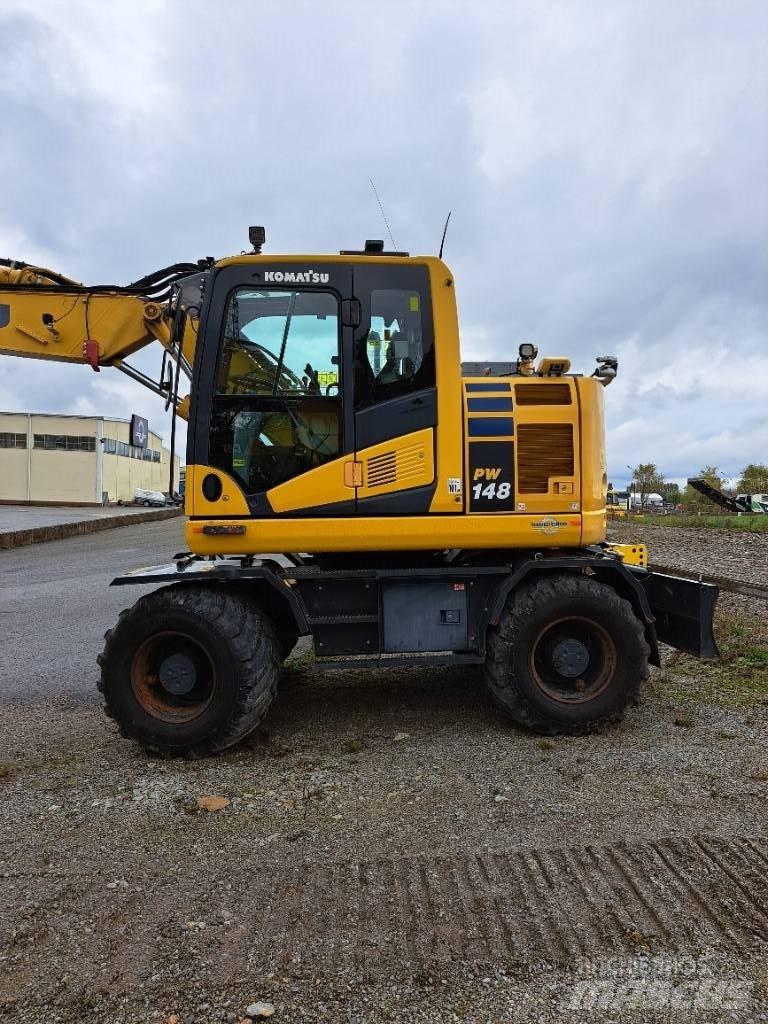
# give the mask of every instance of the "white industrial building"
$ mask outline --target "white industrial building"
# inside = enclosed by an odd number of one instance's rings
[[[0,503],[95,505],[132,500],[137,488],[169,492],[170,451],[162,445],[161,437],[151,429],[146,432],[146,447],[131,445],[131,421],[126,419],[29,413],[0,412]],[[179,488],[179,458],[177,454],[174,459],[174,490]]]

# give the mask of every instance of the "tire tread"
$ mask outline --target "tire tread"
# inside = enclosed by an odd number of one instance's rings
[[[645,638],[643,625],[636,615],[629,601],[622,597],[610,586],[576,574],[558,574],[553,576],[543,575],[532,582],[523,584],[510,595],[496,628],[488,634],[485,676],[487,687],[496,705],[517,723],[531,730],[547,735],[569,734],[575,735],[583,734],[622,721],[628,706],[638,704],[642,686],[649,676],[648,658],[650,649]],[[586,593],[597,596],[620,617],[631,639],[632,652],[625,668],[630,684],[610,711],[589,721],[565,722],[549,718],[532,705],[521,690],[513,669],[513,656],[518,650],[518,639],[522,624],[543,604],[556,601],[564,595],[578,598]]]
[[[241,593],[227,591],[219,587],[177,585],[162,588],[140,598],[132,607],[121,612],[115,626],[106,632],[104,649],[97,659],[100,669],[98,689],[103,694],[105,715],[117,721],[122,734],[135,740],[152,753],[183,753],[192,758],[224,751],[238,742],[257,727],[266,714],[275,696],[279,673],[279,645],[274,626],[257,605]],[[170,608],[181,608],[192,615],[214,624],[227,643],[237,666],[237,695],[224,727],[203,742],[185,748],[149,741],[123,720],[110,698],[108,673],[113,657],[122,646],[130,644],[134,624]]]

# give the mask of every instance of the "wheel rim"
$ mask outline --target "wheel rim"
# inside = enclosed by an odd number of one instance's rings
[[[177,724],[189,722],[203,714],[212,701],[217,685],[217,677],[212,661],[203,647],[192,636],[179,632],[162,632],[154,635],[143,642],[132,658],[130,677],[134,695],[144,711],[156,719]]]
[[[551,700],[568,704],[586,703],[593,700],[609,686],[616,668],[617,660],[615,644],[605,629],[596,621],[580,616],[560,618],[544,627],[533,644],[530,655],[530,668],[532,677],[538,688]]]

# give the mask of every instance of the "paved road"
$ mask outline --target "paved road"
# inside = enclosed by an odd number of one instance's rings
[[[92,507],[29,506],[21,505],[0,505],[0,533],[5,533],[33,529],[38,527],[65,524],[90,520],[144,513],[146,509],[142,507],[126,506]]]
[[[119,612],[152,587],[109,588],[110,580],[124,571],[168,561],[175,552],[184,549],[183,518],[179,517],[0,552],[0,699],[25,695],[38,698],[43,693],[81,693],[94,691],[97,675],[96,657],[101,649],[103,634],[115,621]]]

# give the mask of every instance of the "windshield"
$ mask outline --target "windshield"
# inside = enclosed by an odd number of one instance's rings
[[[218,395],[298,395],[338,394],[339,382],[338,302],[335,296],[328,292],[269,291],[240,288],[230,296],[225,316],[222,354],[218,377]]]

